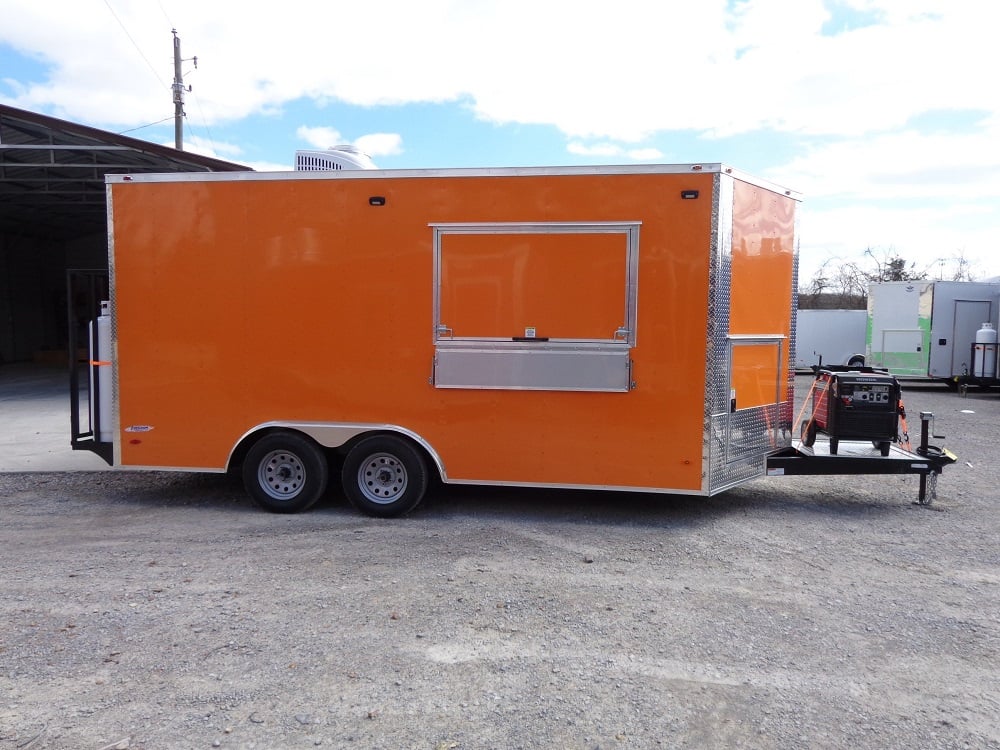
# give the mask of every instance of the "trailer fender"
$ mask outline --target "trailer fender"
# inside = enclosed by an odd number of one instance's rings
[[[303,422],[271,421],[257,425],[246,431],[236,443],[229,455],[227,466],[230,471],[240,464],[253,444],[267,433],[276,430],[289,430],[299,432],[307,436],[324,448],[340,449],[366,435],[381,433],[394,433],[404,436],[418,445],[432,461],[442,481],[447,481],[447,476],[443,461],[427,440],[418,434],[402,426],[388,424]]]

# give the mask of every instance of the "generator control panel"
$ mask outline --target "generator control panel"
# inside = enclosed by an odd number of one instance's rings
[[[888,384],[879,384],[855,382],[841,382],[841,397],[854,401],[872,404],[888,404],[893,400],[892,393],[892,387]]]

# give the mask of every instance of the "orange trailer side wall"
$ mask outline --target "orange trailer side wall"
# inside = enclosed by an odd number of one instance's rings
[[[774,403],[776,388],[783,390],[789,374],[792,296],[794,283],[795,199],[743,182],[736,182],[734,190],[730,308],[730,333],[734,335],[779,335],[784,337],[780,365],[775,372],[773,352],[763,347],[746,347],[734,355],[732,386],[738,395],[739,409]]]
[[[155,182],[112,185],[114,306],[120,429],[120,461],[127,466],[223,469],[237,440],[256,425],[275,420],[399,425],[422,436],[440,456],[449,480],[660,488],[696,492],[703,486],[702,467],[712,174],[665,174],[346,178]],[[635,389],[627,393],[436,389],[430,382],[433,356],[432,222],[575,222],[640,220],[637,339],[633,352]],[[565,299],[579,303],[571,285],[582,269],[567,268]],[[701,200],[681,200],[681,190],[700,190]],[[369,206],[372,195],[385,196],[385,206]],[[755,327],[759,321],[748,311],[743,325]]]

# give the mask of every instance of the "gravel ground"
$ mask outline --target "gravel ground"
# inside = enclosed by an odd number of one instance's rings
[[[336,496],[303,516],[277,516],[257,510],[230,479],[215,475],[108,472],[0,474],[0,748],[430,748],[1000,748],[1000,573],[997,442],[1000,432],[1000,395],[906,388],[907,411],[931,410],[960,462],[944,471],[933,506],[916,506],[917,477],[770,477],[714,498],[477,488],[435,488],[426,504],[407,519],[380,520],[361,517]]]

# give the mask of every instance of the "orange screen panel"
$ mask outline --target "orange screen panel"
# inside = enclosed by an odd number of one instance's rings
[[[508,338],[524,336],[527,328],[534,328],[538,337],[610,340],[626,320],[627,236],[623,233],[546,233],[542,234],[449,234],[442,237],[441,258],[441,321],[458,338]]]
[[[736,392],[736,404],[738,409],[750,408],[779,402],[779,384],[782,379],[779,375],[778,344],[741,345],[734,341],[732,352],[732,386]]]

